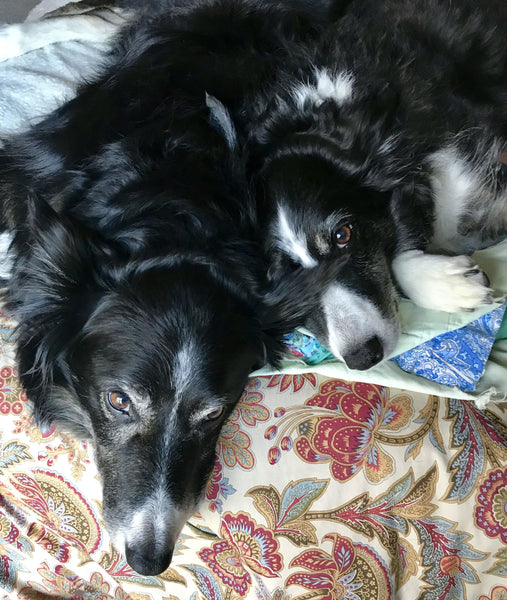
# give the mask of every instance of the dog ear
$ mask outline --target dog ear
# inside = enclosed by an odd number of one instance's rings
[[[230,150],[235,150],[238,145],[237,134],[235,126],[229,112],[222,102],[219,101],[216,97],[206,93],[206,105],[209,110],[209,117],[210,123],[218,132],[222,134],[225,139]]]
[[[80,427],[84,426],[83,416],[77,417],[79,410],[66,358],[68,352],[103,293],[103,288],[95,266],[102,251],[93,236],[86,232],[77,224],[57,214],[45,201],[31,195],[27,200],[27,217],[25,222],[18,227],[14,236],[13,247],[15,256],[12,273],[7,292],[7,308],[17,320],[17,354],[20,378],[30,399],[35,402],[36,415],[42,422],[60,417],[59,412],[66,414],[66,420],[80,420]]]

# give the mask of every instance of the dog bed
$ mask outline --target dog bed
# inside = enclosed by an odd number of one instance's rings
[[[474,394],[404,373],[393,362],[364,373],[348,372],[334,361],[311,365],[289,360],[281,373],[265,370],[253,376],[221,435],[214,469],[198,513],[181,533],[171,567],[160,577],[143,577],[133,572],[112,546],[101,517],[101,490],[91,446],[53,428],[41,430],[33,426],[31,407],[18,383],[14,357],[13,324],[5,315],[0,320],[0,597],[4,598],[237,600],[241,599],[292,600],[499,600],[507,596],[507,431],[503,399],[507,391],[507,340],[497,339]],[[45,44],[37,45],[37,24],[17,26],[18,54],[4,59],[0,69],[23,64],[24,96],[22,111],[2,113],[2,133],[21,129],[40,116],[42,104],[26,102],[27,96],[42,98],[41,80],[50,84],[46,89],[55,101],[72,95],[77,79],[71,73],[90,74],[125,14],[95,6],[92,11],[44,20]],[[496,307],[488,307],[479,314],[454,316],[430,315],[406,304],[401,349],[407,351],[443,333],[463,327]],[[478,255],[501,297],[507,290],[507,243]],[[36,74],[40,52],[74,62],[62,78],[50,73],[51,58]],[[6,112],[14,107],[15,85],[0,88],[0,104]],[[96,19],[97,28],[68,27],[68,19]],[[0,40],[14,33],[0,30]]]

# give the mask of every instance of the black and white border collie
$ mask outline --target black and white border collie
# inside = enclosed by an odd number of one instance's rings
[[[500,0],[481,4],[471,0],[345,0],[320,4],[313,15],[304,2],[279,3],[245,0],[204,0],[188,3],[145,27],[156,31],[160,52],[172,47],[171,60],[162,64],[177,89],[193,94],[208,90],[228,107],[249,150],[249,172],[255,185],[272,281],[280,281],[299,269],[311,269],[349,253],[350,260],[332,285],[321,284],[320,298],[306,324],[334,354],[354,369],[368,369],[392,353],[399,335],[398,305],[399,291],[426,308],[448,311],[470,311],[492,299],[487,279],[467,255],[473,250],[502,239],[507,229],[505,167],[499,159],[506,146],[506,16]],[[143,36],[141,27],[133,35]]]
[[[263,114],[251,136],[260,148],[262,190],[271,209],[269,242],[276,277],[283,277],[296,265],[309,269],[347,249],[352,256],[336,282],[323,291],[319,309],[309,319],[308,327],[351,368],[367,369],[392,352],[398,336],[397,287],[418,305],[447,312],[470,311],[492,299],[487,279],[466,254],[502,239],[507,233],[507,170],[500,157],[507,146],[507,91],[506,10],[499,5],[464,1],[407,0],[357,1],[349,5],[346,15],[329,26],[307,64],[307,74],[298,73],[287,90],[280,91],[272,108]]]
[[[208,94],[189,96],[173,93],[171,79],[159,65],[172,57],[159,54],[155,63],[151,53],[158,39],[154,34],[137,38],[129,32],[119,42],[100,78],[84,86],[79,95],[26,133],[7,142],[0,152],[0,188],[2,227],[14,235],[11,249],[13,267],[6,294],[7,307],[17,320],[17,356],[20,376],[39,422],[54,421],[93,441],[103,486],[103,515],[114,544],[136,571],[148,575],[160,574],[170,564],[173,548],[184,522],[194,512],[212,468],[220,428],[240,397],[249,373],[267,361],[276,364],[282,350],[282,336],[303,322],[306,311],[314,305],[317,280],[336,277],[332,270],[284,281],[282,285],[267,288],[254,202],[246,183],[243,159],[238,150],[235,130],[225,106]]]

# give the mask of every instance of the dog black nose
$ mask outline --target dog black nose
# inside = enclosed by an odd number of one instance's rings
[[[361,346],[355,349],[354,351],[343,356],[345,362],[349,368],[359,370],[365,370],[373,366],[382,360],[384,355],[383,348],[380,339],[376,336],[374,336],[369,339]]]
[[[171,562],[173,551],[171,550],[167,552],[157,554],[153,547],[142,548],[137,545],[132,547],[127,546],[125,551],[128,564],[139,574],[147,576],[153,576],[158,575],[167,569]]]

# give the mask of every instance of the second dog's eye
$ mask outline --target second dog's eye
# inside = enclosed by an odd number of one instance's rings
[[[120,412],[124,413],[128,413],[131,403],[131,401],[128,395],[122,392],[118,391],[112,391],[107,393],[107,400],[110,406],[114,409]]]
[[[205,421],[214,421],[218,419],[222,415],[224,411],[224,407],[218,407],[218,408],[209,413],[205,416]]]
[[[345,248],[350,241],[352,234],[352,225],[343,225],[335,231],[333,238],[334,238],[334,243],[340,248]]]

